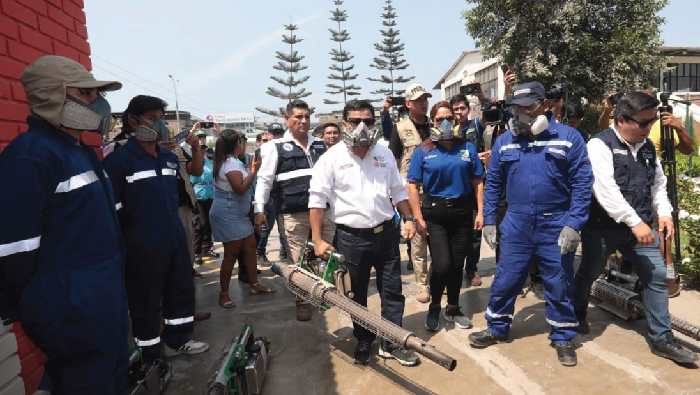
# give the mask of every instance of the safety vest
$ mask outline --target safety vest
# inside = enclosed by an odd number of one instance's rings
[[[322,140],[316,140],[310,146],[308,155],[301,147],[292,141],[287,140],[275,143],[278,155],[278,161],[275,182],[280,192],[281,200],[281,207],[280,212],[285,214],[308,211],[309,192],[311,176],[311,169],[318,159],[326,150],[326,146]]]
[[[411,159],[415,148],[421,144],[422,142],[421,138],[413,122],[408,116],[396,124],[397,132],[402,143],[403,149],[399,164],[399,171],[402,176],[406,178]]]
[[[614,178],[626,202],[634,209],[637,214],[646,225],[651,225],[653,218],[653,205],[652,188],[656,172],[656,152],[652,141],[647,137],[643,146],[638,150],[636,161],[626,143],[620,140],[612,129],[608,129],[591,137],[601,139],[613,153]],[[594,196],[591,205],[591,209],[587,226],[598,228],[617,228],[622,227],[627,228],[627,224],[615,222],[602,207]]]

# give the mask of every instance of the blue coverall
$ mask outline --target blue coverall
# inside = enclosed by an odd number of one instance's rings
[[[497,270],[491,288],[491,294],[486,313],[489,331],[499,337],[507,338],[513,318],[515,298],[520,292],[527,276],[531,257],[536,259],[543,277],[546,305],[546,320],[551,326],[550,340],[554,343],[568,343],[578,331],[578,324],[572,305],[574,251],[562,256],[557,240],[564,225],[580,231],[589,214],[593,176],[585,144],[580,134],[574,129],[565,125],[555,123],[549,112],[550,126],[532,140],[525,136],[515,136],[509,131],[499,136],[493,148],[486,178],[484,204],[484,225],[495,225],[501,190],[505,187],[508,210],[500,226],[501,236],[499,241],[500,255]]]
[[[170,347],[176,349],[188,341],[193,329],[194,303],[194,287],[189,252],[184,228],[178,214],[178,202],[177,179],[179,160],[175,153],[156,145],[157,158],[146,152],[134,137],[130,137],[126,144],[105,159],[104,165],[114,189],[118,214],[126,247],[126,287],[132,323],[132,331],[136,345],[142,348],[144,361],[152,361],[159,358],[161,346],[159,313],[161,298],[164,322],[163,339]]]
[[[51,390],[53,394],[121,394],[125,392],[128,361],[128,327],[127,304],[124,282],[124,248],[120,234],[112,187],[94,150],[68,134],[58,130],[43,120],[30,116],[27,121],[30,129],[16,138],[0,155],[0,219],[0,315],[4,319],[19,319],[26,334],[48,357],[41,389]]]

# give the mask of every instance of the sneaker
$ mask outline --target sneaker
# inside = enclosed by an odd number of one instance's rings
[[[431,303],[426,317],[425,324],[426,329],[432,332],[438,331],[439,327],[439,319],[441,307],[439,305]]]
[[[466,271],[465,274],[465,278],[470,285],[473,286],[481,286],[482,284],[482,278],[474,271]]]
[[[190,354],[188,355],[198,354],[207,351],[209,348],[209,344],[202,342],[198,342],[190,339],[190,340],[175,350],[166,344],[164,346],[164,353],[163,353],[165,357],[171,357],[183,354]]]
[[[296,309],[296,319],[299,321],[307,321],[311,320],[312,316],[312,313],[311,304],[307,302],[302,302],[304,303],[297,302]]]
[[[360,340],[357,344],[354,353],[354,360],[355,364],[365,365],[369,363],[371,354],[371,350],[372,342],[364,340]]]
[[[479,348],[484,348],[494,344],[499,343],[506,342],[507,338],[498,337],[493,334],[487,329],[477,332],[473,332],[468,336],[468,340],[471,346]]]
[[[205,257],[213,259],[216,259],[220,258],[220,254],[213,251],[214,250],[210,250],[203,254],[204,258]]]
[[[559,362],[564,366],[575,366],[577,363],[577,358],[575,348],[572,343],[557,343],[552,346],[556,349]]]
[[[668,291],[668,297],[671,298],[679,296],[679,295],[681,291],[680,283],[680,279],[677,275],[675,279],[666,279],[666,283]]]
[[[409,259],[409,260],[406,266],[407,271],[412,271],[414,270],[414,266],[413,265],[412,260]]]
[[[418,365],[419,359],[415,352],[407,350],[394,345],[390,345],[386,348],[381,345],[379,349],[379,354],[382,358],[389,359],[396,359],[401,365],[406,366],[413,366]]]
[[[256,254],[257,264],[258,266],[267,267],[271,266],[272,264],[268,259],[266,256],[266,254]]]
[[[195,254],[195,258],[194,263],[198,265],[202,265],[203,263],[202,255],[200,254]]]
[[[674,361],[678,363],[690,363],[698,361],[698,356],[694,353],[684,349],[671,332],[666,332],[666,341],[654,342],[647,338],[651,351],[654,354]]]
[[[421,303],[428,303],[430,300],[430,295],[427,287],[422,287],[419,291],[416,296],[416,300]]]
[[[472,323],[470,319],[463,314],[459,306],[454,307],[447,307],[443,314],[444,319],[449,322],[454,322],[457,327],[464,329],[468,329],[472,327]]]
[[[589,324],[588,324],[586,316],[587,316],[586,311],[580,312],[582,311],[575,311],[575,315],[579,324],[579,333],[582,334],[589,334],[590,332]]]

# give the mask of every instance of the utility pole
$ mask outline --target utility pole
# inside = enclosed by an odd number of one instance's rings
[[[169,75],[170,78],[173,82],[175,95],[176,109],[177,128],[177,132],[174,134],[177,135],[181,132],[179,112],[178,96],[177,91],[177,82],[179,82],[179,80],[175,80],[171,73]]]

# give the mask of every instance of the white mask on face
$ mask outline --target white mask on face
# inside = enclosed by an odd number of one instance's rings
[[[343,140],[348,147],[363,146],[371,146],[375,145],[379,138],[381,134],[377,129],[368,129],[364,122],[361,122],[355,129],[349,132],[345,130],[341,133]]]

